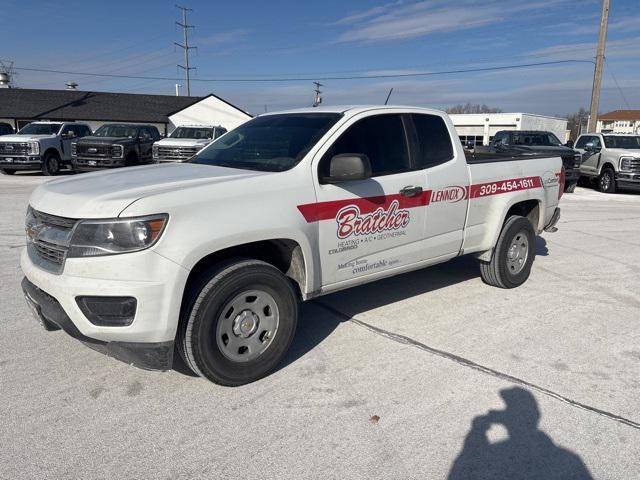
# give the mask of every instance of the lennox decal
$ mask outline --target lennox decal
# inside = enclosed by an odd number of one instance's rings
[[[455,203],[461,201],[467,197],[467,192],[465,188],[460,186],[448,186],[442,190],[432,191],[430,202],[435,203],[440,202],[444,202]]]
[[[337,229],[337,238],[344,239],[352,235],[367,235],[384,232],[390,230],[398,230],[407,227],[410,221],[410,214],[408,210],[399,208],[399,201],[393,200],[386,211],[381,207],[377,209],[372,213],[362,214],[358,205],[349,205],[342,208],[336,215]]]

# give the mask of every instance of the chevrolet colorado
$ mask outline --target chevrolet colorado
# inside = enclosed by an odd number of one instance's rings
[[[38,187],[31,196],[26,219],[27,246],[21,257],[24,293],[31,310],[47,330],[61,329],[93,348],[141,368],[165,370],[171,368],[175,348],[193,372],[223,385],[240,385],[259,379],[273,370],[285,355],[295,333],[299,301],[445,261],[461,255],[473,255],[479,260],[481,277],[488,284],[506,289],[519,286],[528,278],[535,255],[535,234],[556,229],[564,180],[561,157],[466,158],[450,118],[443,112],[406,106],[318,108],[267,114],[255,118],[214,141],[187,163],[136,167],[53,181]]]

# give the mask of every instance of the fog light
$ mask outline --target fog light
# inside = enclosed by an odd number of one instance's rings
[[[99,326],[121,327],[130,325],[133,321],[135,316],[137,305],[137,300],[132,297],[114,297],[92,296],[80,296],[75,298],[77,303],[82,312],[92,324]]]

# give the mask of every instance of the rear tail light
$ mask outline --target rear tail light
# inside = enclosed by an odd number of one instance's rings
[[[564,192],[565,187],[566,175],[565,167],[563,166],[562,165],[561,171],[559,175],[559,188],[558,199],[562,199],[561,198]]]

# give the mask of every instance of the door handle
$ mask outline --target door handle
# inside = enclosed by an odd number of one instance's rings
[[[423,191],[422,187],[418,186],[406,186],[400,190],[399,194],[406,197],[413,197],[418,195],[422,193]]]

